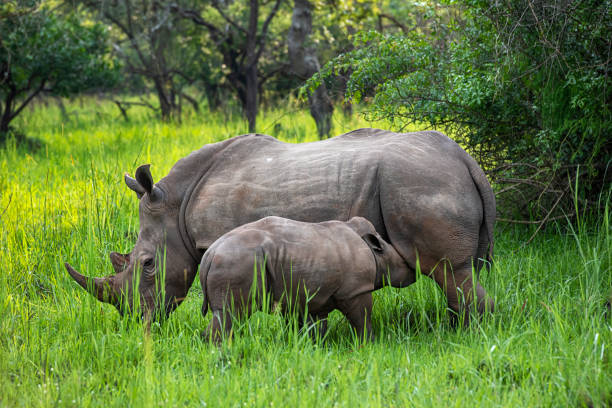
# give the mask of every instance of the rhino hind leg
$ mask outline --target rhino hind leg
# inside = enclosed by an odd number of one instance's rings
[[[306,318],[302,317],[299,323],[302,328],[309,331],[311,338],[313,342],[322,341],[327,331],[328,326],[327,321],[328,314],[322,315],[317,315],[309,314]]]
[[[314,333],[313,331],[313,336],[317,336],[318,340],[323,340],[327,332],[328,324],[327,315],[323,316],[325,317],[317,317],[318,320],[316,322],[317,329]]]
[[[356,333],[362,340],[369,341],[373,341],[374,339],[371,322],[372,306],[372,294],[369,292],[357,296],[353,298],[337,302],[338,308],[345,316],[349,321]]]
[[[482,316],[486,312],[493,312],[494,306],[494,302],[488,295],[477,279],[477,271],[475,275],[470,264],[453,270],[451,267],[445,264],[437,267],[433,273],[433,277],[436,282],[444,292],[447,299],[448,305],[453,312],[451,315],[451,323],[454,327],[461,323],[466,328],[469,324],[469,315],[476,315],[471,311],[476,311],[478,316]]]

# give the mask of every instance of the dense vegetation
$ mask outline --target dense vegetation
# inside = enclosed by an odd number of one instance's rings
[[[100,303],[75,284],[62,266],[66,260],[88,273],[110,273],[109,250],[129,251],[138,232],[137,203],[133,193],[124,185],[121,174],[145,162],[151,162],[154,178],[164,176],[175,161],[197,147],[246,131],[246,122],[212,113],[204,124],[198,116],[186,117],[180,125],[158,123],[144,112],[134,112],[131,124],[118,120],[113,104],[91,100],[66,106],[70,120],[63,122],[57,106],[36,104],[18,125],[45,142],[45,147],[32,153],[11,143],[0,152],[0,332],[0,405],[5,406],[348,406],[604,406],[612,403],[612,317],[605,314],[604,302],[612,285],[612,239],[608,209],[595,220],[581,220],[574,226],[564,220],[538,235],[528,247],[521,246],[532,231],[529,227],[497,227],[496,261],[491,271],[482,276],[483,284],[496,300],[497,312],[469,329],[450,329],[443,295],[431,280],[421,276],[416,284],[403,290],[384,289],[375,294],[374,323],[375,343],[360,345],[352,338],[349,325],[338,312],[332,313],[327,341],[318,345],[277,316],[258,313],[240,324],[234,338],[218,348],[199,339],[210,317],[200,315],[201,295],[197,279],[185,303],[166,322],[145,333],[139,320],[121,318],[112,306]],[[291,143],[316,140],[316,129],[306,114],[270,111],[260,114],[261,129]],[[357,128],[371,123],[344,122],[338,117],[335,125],[339,130]]]
[[[338,73],[348,73],[347,97],[358,102],[371,95],[369,114],[374,118],[385,118],[400,128],[408,124],[425,123],[433,128],[446,130],[474,156],[496,184],[500,208],[507,218],[538,219],[563,218],[571,213],[574,198],[571,189],[578,186],[578,198],[586,209],[601,206],[600,192],[610,188],[612,157],[612,80],[610,76],[610,49],[612,42],[612,2],[587,0],[562,2],[524,0],[495,2],[475,0],[431,4],[428,10],[431,17],[424,29],[395,34],[384,34],[378,31],[365,32],[356,37],[354,50],[334,58],[310,84],[318,87],[322,77],[329,81]]]
[[[449,133],[467,149],[487,172],[496,187],[501,218],[515,222],[543,224],[572,215],[573,200],[577,197],[585,211],[602,211],[600,196],[611,187],[612,128],[610,54],[612,35],[612,3],[608,1],[578,0],[569,1],[529,0],[493,2],[479,0],[406,2],[393,0],[347,0],[336,2],[305,0],[192,1],[188,0],[11,0],[0,5],[0,143],[5,139],[11,122],[37,94],[65,95],[88,91],[104,91],[128,121],[132,107],[147,106],[164,121],[181,120],[188,109],[205,117],[209,110],[240,110],[251,133],[262,129],[256,123],[258,109],[285,104],[310,76],[307,101],[320,138],[331,136],[334,107],[341,104],[344,113],[350,113],[354,102],[363,102],[372,118],[385,119],[392,130],[402,129],[407,124],[422,124]]]
[[[112,86],[116,81],[117,72],[106,57],[108,34],[100,24],[83,25],[76,14],[69,14],[59,19],[51,12],[44,8],[36,11],[34,1],[23,1],[17,5],[11,2],[6,2],[0,6],[0,145],[5,141],[9,133],[9,125],[34,98],[44,93],[48,95],[63,96],[80,93],[95,88]],[[16,133],[17,138],[23,139],[20,133]]]

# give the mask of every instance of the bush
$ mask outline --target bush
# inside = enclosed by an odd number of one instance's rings
[[[42,93],[65,96],[95,88],[110,87],[115,81],[118,73],[105,55],[108,49],[107,38],[107,30],[99,24],[82,24],[74,15],[60,18],[43,7],[38,6],[33,2],[21,1],[16,3],[7,1],[0,8],[0,143],[4,140],[9,130],[9,125],[35,97]]]
[[[612,98],[609,55],[612,21],[609,2],[589,1],[559,2],[528,0],[490,2],[481,0],[464,0],[459,4],[431,5],[433,30],[414,31],[405,35],[385,35],[375,32],[360,33],[355,39],[355,50],[334,59],[309,84],[310,88],[343,72],[351,72],[346,97],[358,101],[368,98],[367,114],[376,119],[388,119],[399,129],[409,124],[420,123],[446,131],[469,151],[487,172],[495,185],[502,217],[547,220],[572,214],[573,201],[576,197],[584,207],[593,209],[601,204],[600,193],[609,189],[612,123],[610,109]],[[571,194],[577,178],[579,191]]]

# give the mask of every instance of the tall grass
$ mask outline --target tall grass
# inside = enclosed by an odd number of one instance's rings
[[[246,132],[244,121],[223,113],[194,115],[177,124],[160,124],[144,111],[133,112],[131,122],[124,122],[110,104],[87,101],[68,105],[69,120],[64,122],[54,106],[38,106],[23,115],[19,124],[26,133],[43,141],[42,148],[34,152],[12,145],[0,150],[0,391],[0,406],[406,406],[604,406],[612,404],[612,322],[603,305],[612,287],[612,256],[609,208],[596,219],[560,224],[540,233],[528,247],[520,246],[531,235],[529,228],[509,227],[497,230],[496,261],[491,271],[480,276],[484,287],[496,298],[496,313],[468,329],[450,329],[443,295],[430,279],[420,276],[416,284],[403,290],[387,288],[374,294],[373,326],[376,342],[361,345],[352,335],[349,323],[337,312],[331,313],[326,343],[315,342],[276,313],[258,313],[234,325],[234,336],[217,348],[199,338],[211,316],[201,317],[201,296],[198,279],[184,304],[163,324],[154,324],[149,335],[135,318],[121,318],[112,306],[100,303],[72,282],[62,265],[67,260],[88,274],[105,275],[111,273],[108,251],[131,251],[138,229],[136,197],[123,185],[122,172],[131,172],[140,164],[150,161],[155,180],[165,175],[176,160],[202,145]],[[306,113],[263,112],[258,122],[262,130],[290,142],[313,141],[317,132]],[[336,133],[369,124],[337,117]]]

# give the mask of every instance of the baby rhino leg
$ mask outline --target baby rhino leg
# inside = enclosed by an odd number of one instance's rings
[[[253,305],[251,293],[250,294],[252,279],[247,273],[242,280],[239,274],[232,275],[228,274],[224,277],[220,274],[208,275],[206,291],[208,295],[208,301],[212,314],[212,318],[204,335],[206,339],[210,338],[214,343],[219,343],[223,337],[231,336],[232,322],[232,318],[240,318],[249,316]],[[205,313],[205,306],[201,312]]]
[[[337,300],[338,308],[347,318],[355,330],[357,335],[364,340],[371,341],[373,340],[371,321],[372,307],[372,294],[369,292],[357,296],[353,298],[340,301]]]
[[[219,344],[223,338],[229,336],[231,332],[232,324],[232,319],[228,309],[224,310],[220,310],[212,310],[212,318],[208,326],[203,334],[204,340],[211,340],[214,344]]]

